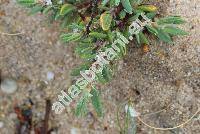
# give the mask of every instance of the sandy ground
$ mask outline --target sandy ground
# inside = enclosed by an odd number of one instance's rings
[[[103,86],[99,86],[99,90],[101,91],[104,105],[104,117],[98,119],[90,114],[84,118],[77,118],[71,113],[75,104],[70,107],[61,115],[51,115],[50,125],[58,127],[58,131],[55,133],[62,134],[77,133],[106,134],[114,134],[120,133],[118,131],[116,118],[117,106],[125,101],[129,98],[133,99],[136,110],[142,114],[151,113],[169,107],[161,113],[142,117],[144,121],[153,126],[160,127],[173,127],[185,121],[200,108],[200,7],[199,0],[156,0],[155,4],[160,6],[164,14],[171,15],[182,15],[188,22],[181,27],[189,32],[189,36],[174,38],[175,45],[168,45],[161,42],[151,42],[151,52],[144,54],[141,49],[136,47],[134,43],[129,44],[129,51],[127,56],[119,62],[114,78],[109,84]],[[18,83],[18,90],[13,94],[5,94],[0,89],[0,122],[5,125],[0,129],[0,134],[14,134],[14,121],[17,117],[13,111],[14,104],[23,100],[29,97],[34,101],[35,105],[33,110],[37,119],[44,116],[44,112],[45,98],[50,98],[52,102],[56,101],[57,95],[61,89],[67,89],[75,78],[70,76],[70,71],[81,62],[73,52],[73,44],[69,45],[63,44],[59,41],[59,34],[61,31],[57,24],[49,25],[43,15],[28,16],[27,10],[17,5],[14,0],[0,0],[0,31],[8,33],[22,33],[21,35],[13,36],[9,36],[0,34],[0,68],[2,72],[2,77],[13,77]],[[167,131],[154,130],[147,127],[137,121],[137,134],[200,134],[200,118],[198,119],[194,119],[186,125],[178,129]],[[52,71],[55,75],[54,81],[47,81],[46,75],[48,71]],[[94,112],[93,108],[89,107],[90,113]]]

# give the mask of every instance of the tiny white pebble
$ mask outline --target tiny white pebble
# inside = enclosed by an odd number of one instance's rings
[[[51,134],[58,134],[56,132],[52,131]]]
[[[188,72],[188,76],[191,76],[191,72]]]
[[[39,94],[34,97],[39,100],[40,98],[41,100],[41,95]]]
[[[4,123],[0,121],[0,128],[3,128],[4,124]]]
[[[44,81],[44,82],[47,86],[48,82],[48,81]]]
[[[17,114],[15,113],[10,113],[9,115],[9,119],[13,119],[12,120],[17,118]]]
[[[78,134],[79,133],[77,128],[72,128],[70,132],[70,134]]]
[[[1,84],[1,90],[5,93],[9,94],[14,93],[17,89],[17,84],[15,80],[11,79],[7,79],[9,78],[5,79],[4,79]]]
[[[54,79],[54,73],[49,71],[48,73],[47,71],[47,80],[49,81]]]

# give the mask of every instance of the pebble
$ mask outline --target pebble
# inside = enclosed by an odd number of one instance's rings
[[[51,134],[57,134],[57,132],[52,131]]]
[[[3,80],[1,84],[1,90],[5,93],[9,94],[14,93],[17,89],[17,85],[16,81],[12,79],[7,78]]]
[[[13,120],[17,119],[17,114],[15,113],[10,113],[9,115],[9,119]]]
[[[4,123],[0,121],[0,128],[3,128],[4,124]]]
[[[72,128],[70,132],[70,134],[79,134],[79,132],[77,128]]]
[[[47,80],[50,81],[54,79],[54,73],[50,71],[48,72],[47,73]]]

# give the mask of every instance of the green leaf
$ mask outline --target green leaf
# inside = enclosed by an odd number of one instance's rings
[[[71,13],[66,16],[61,16],[60,14],[61,19],[62,17],[62,22],[63,22],[61,26],[61,28],[70,28],[72,25],[71,24],[78,21],[79,17],[79,15],[78,17],[76,13]],[[78,25],[75,29],[75,27],[71,29],[72,31],[76,29],[77,31],[77,32],[81,30],[82,32],[84,28],[80,29],[78,29],[82,27],[80,25],[78,28]]]
[[[146,14],[146,17],[150,18],[148,19],[152,19],[156,16],[156,12],[150,12]]]
[[[112,71],[109,66],[105,66],[102,71],[102,74],[105,80],[108,82],[112,79]]]
[[[114,35],[115,37],[114,33],[109,30],[107,32],[107,36],[110,43],[112,43],[114,39]]]
[[[91,48],[95,48],[95,45],[90,43],[91,42],[80,42],[75,49],[76,50],[79,52],[80,52],[84,49]],[[83,40],[85,39],[81,39],[81,41]]]
[[[102,14],[101,13],[100,20],[100,24],[103,30],[105,31],[109,30],[110,26],[111,26],[112,18],[111,14],[106,12]]]
[[[65,42],[76,41],[80,39],[81,39],[82,35],[81,33],[66,33],[68,34],[63,34],[59,37]]]
[[[97,73],[99,74],[96,74],[97,79],[96,80],[101,83],[104,84],[107,82],[104,78],[102,74],[101,73]]]
[[[157,7],[156,7],[152,5],[142,5],[140,6],[139,7],[138,5],[137,10],[141,10],[145,12],[153,12],[157,11]]]
[[[32,9],[31,7],[31,12],[30,10],[29,15],[32,15],[42,11],[43,10],[43,6],[41,5],[35,5]]]
[[[91,55],[95,54],[93,52],[93,47],[88,47],[84,48],[80,49],[82,48],[76,48],[75,53],[79,55],[80,57],[84,58],[85,57],[89,57],[87,56],[92,57],[90,56],[94,57]]]
[[[147,30],[151,33],[157,36],[158,34],[158,33],[157,29],[153,27],[150,25],[146,25]]]
[[[115,0],[115,6],[118,6],[120,2],[120,0]]]
[[[36,0],[17,0],[17,4],[18,3],[21,5],[29,7],[34,5],[35,3],[36,5]]]
[[[133,10],[131,5],[130,0],[121,0],[122,6],[123,4],[124,9],[127,13],[132,14]]]
[[[83,96],[81,96],[80,100],[78,102],[76,107],[75,114],[77,116],[85,116],[87,114],[88,110],[87,109],[87,105],[89,101],[90,97],[91,99],[91,94],[89,92],[85,91],[83,91]]]
[[[119,45],[120,51],[120,55],[122,56],[126,55],[127,51],[126,44],[125,46]]]
[[[140,15],[140,13],[136,13],[138,14],[132,16],[127,20],[131,23],[137,19],[138,19],[138,18]]]
[[[110,1],[108,0],[103,0],[101,4],[104,6]]]
[[[82,55],[80,55],[81,58],[87,60],[91,60],[95,59],[96,55],[97,54],[91,53],[86,53]]]
[[[158,19],[157,22],[157,24],[161,25],[164,24],[182,24],[186,22],[179,16],[169,16],[167,17]]]
[[[84,26],[80,24],[74,23],[71,24],[67,27],[71,29],[74,30],[72,29],[84,30]]]
[[[103,114],[102,106],[100,98],[100,94],[98,90],[96,88],[92,88],[91,92],[90,92],[93,96],[91,98],[93,106],[94,107],[96,111],[98,116],[101,117]]]
[[[180,29],[181,28],[174,27],[170,26],[172,27],[167,26],[169,27],[166,27],[162,30],[165,32],[171,35],[188,35],[188,33]]]
[[[86,39],[81,39],[81,42],[77,45],[75,49],[75,53],[77,54],[82,58],[87,60],[92,59],[95,57],[94,48],[96,47],[90,42],[90,38],[84,38]]]
[[[139,39],[141,44],[143,44],[148,45],[149,43],[149,42],[146,36],[141,32],[139,32]]]
[[[58,20],[62,18],[63,18],[63,16],[59,14],[61,13],[58,11],[57,10],[55,16],[54,20]]]
[[[88,37],[86,38],[83,39],[83,41],[82,39],[80,43],[89,43],[87,44],[92,45],[92,38]]]
[[[112,79],[112,71],[110,67],[108,66],[104,66],[102,72],[97,74],[96,75],[97,80],[96,78],[96,80],[101,83],[104,84],[108,82]]]
[[[107,39],[107,35],[102,33],[96,32],[92,32],[88,34],[92,37],[105,39],[106,37]]]
[[[144,0],[131,0],[131,5],[132,5],[136,6],[141,4],[143,1]]]
[[[140,38],[139,39],[139,34],[136,34],[136,40],[139,45],[141,45]]]
[[[123,9],[119,14],[120,19],[124,19],[126,15],[126,13]]]
[[[65,4],[61,7],[60,11],[60,15],[65,15],[72,11],[76,9],[75,6],[74,6],[70,4]]]
[[[92,63],[89,62],[85,63],[76,68],[72,70],[71,74],[72,76],[76,76],[80,75],[80,71],[86,70],[89,69],[89,68],[91,64]]]
[[[167,43],[172,43],[171,37],[170,37],[168,33],[164,32],[162,29],[158,29],[157,27],[158,34],[157,37],[161,40]]]
[[[43,11],[43,14],[48,14],[48,12],[52,9],[54,8],[51,6],[46,7]]]
[[[54,21],[55,21],[56,12],[51,12],[53,13],[49,16],[48,17],[48,22],[51,23]]]
[[[67,16],[68,17],[64,17],[62,21],[63,21],[61,25],[59,26],[63,29],[66,28],[69,24],[70,21],[68,20],[71,19]]]
[[[109,0],[109,2],[110,8],[115,7],[115,0]]]

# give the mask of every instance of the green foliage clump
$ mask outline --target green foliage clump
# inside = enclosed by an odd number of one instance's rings
[[[137,34],[133,36],[135,37],[132,41],[140,45],[145,46],[149,45],[149,35],[151,34],[161,41],[168,43],[172,43],[172,35],[186,35],[186,32],[177,27],[178,24],[183,24],[185,21],[179,16],[170,16],[162,18],[157,18],[157,8],[153,5],[148,5],[143,2],[143,0],[17,0],[18,3],[31,9],[30,14],[34,14],[40,12],[46,15],[48,15],[51,21],[59,21],[62,28],[66,30],[66,33],[61,34],[60,39],[67,43],[72,42],[76,42],[75,53],[80,56],[81,59],[85,62],[77,68],[73,70],[71,74],[74,76],[80,75],[80,71],[88,69],[95,61],[95,57],[97,56],[98,52],[110,47],[113,42],[117,37],[116,32],[120,33],[126,37],[129,37],[129,26],[137,19],[141,19],[140,16],[141,13],[145,14],[151,21],[151,25],[147,25]],[[102,116],[101,99],[100,101],[99,93],[93,85],[92,85],[90,90],[87,90],[93,95],[92,97],[87,93],[83,93],[77,105],[76,115],[81,115],[87,112],[87,102],[91,99],[93,105],[97,112],[99,116]],[[105,83],[111,80],[113,73],[116,59],[109,65],[105,65],[103,69],[102,73],[96,74],[96,81],[101,83]],[[119,48],[123,51],[118,52],[117,55],[118,59],[122,58],[126,53],[127,46],[124,48]]]

